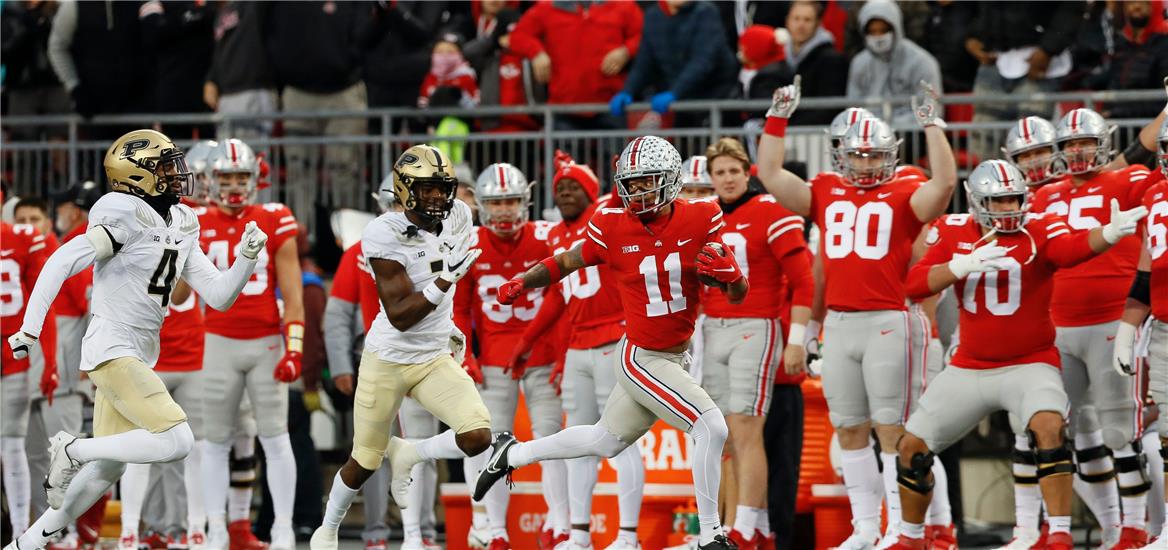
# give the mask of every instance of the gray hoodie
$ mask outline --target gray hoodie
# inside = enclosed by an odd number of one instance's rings
[[[931,54],[904,35],[901,11],[894,1],[888,0],[872,0],[862,7],[858,16],[862,34],[871,20],[878,19],[885,21],[892,27],[895,41],[891,51],[880,56],[867,47],[851,60],[846,96],[850,98],[888,97],[913,94],[919,91],[919,81],[924,80],[931,83],[940,94],[943,90],[939,64]],[[910,105],[906,104],[894,108],[891,124],[911,124],[914,119]]]

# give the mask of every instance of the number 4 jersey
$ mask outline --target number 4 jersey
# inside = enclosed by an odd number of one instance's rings
[[[1054,272],[1061,268],[1072,267],[1096,255],[1088,245],[1088,232],[1073,232],[1062,218],[1047,214],[1031,214],[1022,232],[995,234],[996,244],[1011,249],[1007,257],[1008,269],[989,273],[974,273],[953,285],[959,305],[961,342],[951,361],[952,365],[963,368],[986,369],[1038,362],[1059,366],[1060,362],[1050,310]],[[929,246],[925,256],[910,271],[907,283],[909,298],[922,299],[933,294],[928,288],[928,274],[932,267],[947,263],[956,255],[966,255],[987,242],[981,225],[969,213],[944,216],[931,227],[925,241]]]
[[[269,237],[265,248],[259,254],[253,275],[244,287],[232,308],[225,312],[209,309],[205,313],[206,332],[234,339],[254,339],[281,333],[281,320],[275,296],[276,283],[275,254],[288,239],[294,239],[299,231],[296,221],[288,206],[277,203],[268,203],[261,205],[247,205],[237,214],[231,215],[216,207],[204,208],[197,210],[202,228],[200,239],[204,252],[220,271],[226,271],[235,260],[240,248],[240,239],[247,223],[253,220]]]

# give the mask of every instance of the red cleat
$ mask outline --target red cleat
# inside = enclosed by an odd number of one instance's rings
[[[928,550],[929,548],[928,544],[924,538],[919,539],[911,538],[903,534],[900,534],[896,542],[887,550]]]
[[[245,519],[231,522],[228,527],[230,541],[229,550],[266,550],[268,545],[257,538],[252,531],[250,521]]]
[[[140,539],[139,548],[147,548],[153,550],[165,550],[168,548],[167,543],[167,538],[160,533],[153,531],[149,531]]]
[[[106,506],[110,498],[110,493],[108,492],[103,495],[86,511],[76,520],[76,524],[79,546],[93,545],[99,542],[101,529],[104,519]],[[162,540],[161,548],[165,548],[165,540]]]
[[[1108,550],[1133,550],[1143,548],[1148,544],[1148,536],[1147,532],[1141,529],[1130,527],[1123,527],[1119,541]]]
[[[947,526],[933,525],[926,525],[925,539],[930,550],[957,550],[957,543],[955,526],[951,525]]]
[[[487,547],[487,550],[512,550],[508,540],[502,537],[497,537],[492,539],[490,543]]]
[[[756,529],[755,534],[755,538],[757,550],[775,550],[775,534],[773,533],[765,534]]]
[[[759,539],[758,537],[748,538],[740,532],[735,529],[731,529],[727,534],[727,539],[736,546],[740,550],[757,550],[758,548],[757,544]]]
[[[1066,532],[1049,532],[1046,537],[1046,543],[1045,550],[1074,550],[1074,545],[1073,540],[1070,533]]]

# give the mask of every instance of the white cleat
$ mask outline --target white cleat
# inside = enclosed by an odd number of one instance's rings
[[[122,532],[117,546],[118,550],[138,550],[139,544],[137,532],[127,530]]]
[[[44,483],[47,499],[49,506],[55,510],[59,510],[63,504],[64,496],[73,478],[81,468],[82,464],[72,459],[68,454],[67,447],[78,439],[67,432],[60,431],[50,439],[50,462],[49,471]]]
[[[554,546],[554,550],[593,550],[593,546],[590,544],[586,546],[579,545],[570,540],[566,540],[568,541],[563,541],[558,544]]]
[[[278,525],[274,524],[270,532],[271,537],[271,541],[269,545],[269,550],[296,550],[296,544],[295,533],[291,524],[289,523],[285,525]]]
[[[881,538],[878,527],[872,528],[866,528],[861,525],[856,525],[853,521],[854,529],[853,534],[837,547],[834,547],[835,550],[875,550]]]
[[[619,537],[604,550],[641,550],[642,548],[639,541],[634,544],[622,539]]]
[[[884,535],[880,540],[876,547],[876,550],[886,550],[894,545],[898,542],[900,534],[899,527],[895,525],[889,525]]]
[[[426,550],[426,546],[421,538],[406,538],[403,542],[399,550]]]
[[[467,547],[474,550],[485,550],[491,541],[489,529],[483,528],[476,528],[472,526],[467,535]]]
[[[215,525],[213,521],[209,526],[205,541],[205,550],[227,550],[230,542],[230,537],[225,525]]]
[[[666,548],[663,550],[698,550],[699,537],[695,535],[687,535],[686,541],[682,544]]]
[[[338,533],[336,529],[327,528],[323,525],[315,530],[310,540],[309,544],[310,550],[337,550],[339,546]]]
[[[397,438],[393,438],[390,445],[391,451],[389,456],[391,473],[390,491],[393,498],[398,507],[403,510],[408,507],[408,493],[409,487],[412,482],[411,472],[413,466],[422,460],[417,451],[414,443]]]
[[[1037,544],[1040,538],[1040,531],[1036,529],[1028,529],[1021,527],[1015,526],[1013,533],[1013,538],[1005,545],[996,550],[1028,550]]]

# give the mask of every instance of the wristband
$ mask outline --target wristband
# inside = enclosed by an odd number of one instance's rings
[[[434,281],[424,288],[422,292],[427,301],[436,306],[440,305],[446,296],[445,292],[438,288]]]
[[[286,348],[288,352],[297,353],[303,353],[303,341],[305,330],[304,322],[295,321],[286,324],[285,330],[286,340]]]
[[[785,137],[785,135],[789,119],[779,117],[771,116],[767,118],[764,130],[765,133],[777,137]]]
[[[562,276],[561,271],[554,257],[548,257],[540,262],[548,271],[550,276],[551,282],[558,282]]]
[[[1137,271],[1129,292],[1128,298],[1145,305],[1151,305],[1151,294],[1150,289],[1151,275],[1149,271]]]
[[[787,345],[793,344],[802,345],[806,331],[806,325],[799,323],[791,323],[789,328]]]
[[[1131,165],[1139,164],[1151,169],[1156,169],[1156,151],[1145,148],[1137,138],[1123,151],[1123,155],[1126,161]]]

